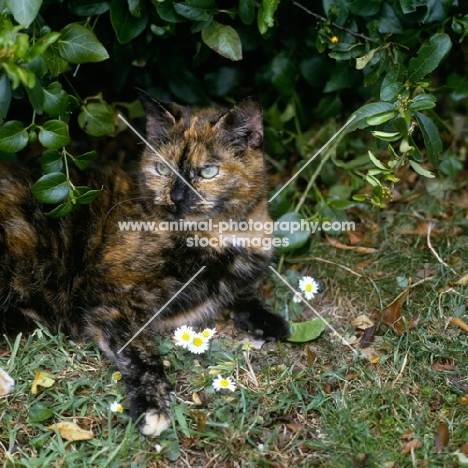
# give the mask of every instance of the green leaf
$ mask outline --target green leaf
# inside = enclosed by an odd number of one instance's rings
[[[255,7],[254,0],[239,0],[239,4],[238,13],[241,20],[244,24],[248,25],[252,24],[255,19]]]
[[[422,44],[418,52],[418,56],[414,58],[410,59],[408,69],[408,81],[415,83],[437,68],[440,63],[450,50],[451,46],[451,41],[449,36],[444,33],[439,33],[432,36]]]
[[[75,187],[74,193],[75,199],[75,203],[79,205],[92,203],[100,193],[101,193],[102,189],[98,190],[83,186]]]
[[[277,91],[284,96],[290,96],[293,92],[295,88],[295,82],[296,74],[294,66],[292,62],[288,57],[282,55],[274,57],[267,71],[268,78],[272,83]]]
[[[44,53],[44,57],[47,63],[52,78],[56,77],[67,70],[68,66],[68,62],[61,57],[58,44],[54,44],[47,49],[46,49]]]
[[[39,140],[44,147],[51,149],[57,149],[65,146],[70,143],[70,138],[67,125],[65,122],[58,120],[49,120],[44,123],[43,126],[37,126],[40,128],[39,135]]]
[[[0,75],[0,119],[4,119],[7,116],[11,101],[11,97],[12,97],[10,81],[5,73],[1,72]]]
[[[115,129],[114,110],[111,106],[103,102],[99,103],[91,103],[86,105],[78,117],[78,123],[82,129],[92,136],[101,136],[112,133]]]
[[[27,54],[27,60],[31,60],[39,56],[43,55],[46,49],[56,42],[60,38],[60,33],[56,32],[52,32],[37,39],[36,43],[30,48]]]
[[[17,23],[25,27],[27,27],[33,22],[37,15],[39,11],[42,4],[42,0],[5,0],[6,5],[12,14]]]
[[[188,21],[180,15],[175,11],[173,1],[171,0],[166,0],[162,2],[157,2],[157,6],[156,8],[157,12],[161,19],[169,23],[178,23]]]
[[[97,156],[97,152],[95,151],[91,151],[79,156],[73,157],[73,161],[78,168],[82,170],[84,170],[94,161]]]
[[[409,162],[411,166],[416,172],[425,177],[430,178],[435,178],[435,175],[431,172],[423,168],[420,164],[413,160],[410,160]]]
[[[34,86],[30,88],[26,87],[25,88],[29,98],[29,100],[36,113],[40,115],[43,113],[44,97],[44,92],[40,82],[37,78],[34,85]]]
[[[433,121],[428,117],[421,113],[417,112],[415,116],[422,133],[425,145],[428,155],[430,161],[434,167],[438,167],[440,162],[439,156],[442,151],[443,147],[441,139],[437,128]]]
[[[183,3],[174,3],[174,7],[175,11],[183,17],[189,20],[202,22],[209,21],[218,10],[216,3],[215,3],[210,0],[189,0]]]
[[[209,26],[202,31],[202,38],[204,43],[220,55],[234,61],[238,61],[242,59],[242,45],[238,34],[232,26],[223,25],[213,20]]]
[[[61,204],[49,212],[45,213],[47,216],[54,219],[63,217],[70,213],[70,212],[77,206],[70,202],[66,202]]]
[[[54,172],[43,176],[30,188],[33,194],[39,201],[52,204],[59,203],[67,197],[69,193],[69,184],[66,175],[60,172]]]
[[[387,111],[380,113],[372,115],[366,118],[366,124],[371,126],[375,126],[380,125],[395,117],[398,113],[394,110],[390,110],[392,111]]]
[[[257,18],[258,27],[261,34],[265,34],[268,30],[270,28],[274,26],[274,15],[278,7],[280,0],[263,0],[259,8]]]
[[[103,14],[109,10],[109,0],[68,0],[67,5],[72,13],[79,16],[90,16]]]
[[[309,225],[305,226],[301,226],[302,218],[297,212],[290,212],[280,217],[277,221],[277,228],[274,233],[274,237],[281,239],[281,247],[277,248],[278,252],[287,252],[295,250],[303,246],[307,241],[309,237],[310,231]],[[299,228],[305,227],[307,228],[303,230]]]
[[[6,121],[0,128],[0,151],[9,152],[16,152],[21,150],[27,145],[28,141],[28,134],[24,127],[22,123],[18,121]]]
[[[87,28],[77,23],[71,23],[62,29],[60,38],[58,43],[59,50],[61,57],[71,63],[77,64],[91,62],[99,62],[109,58],[107,51],[98,40],[93,32]]]
[[[56,172],[60,172],[63,167],[63,159],[62,155],[56,150],[45,150],[39,159],[42,169],[45,174]]]
[[[319,318],[316,318],[309,321],[303,322],[289,322],[291,332],[291,336],[286,340],[290,342],[302,343],[310,341],[315,339],[319,337],[325,329],[327,325],[325,321]]]
[[[50,116],[57,117],[67,111],[70,100],[69,101],[69,96],[66,92],[62,90],[62,85],[58,82],[53,82],[43,89],[44,91],[44,109]]]
[[[391,142],[396,141],[402,137],[402,134],[399,132],[389,132],[375,131],[371,131],[372,135],[377,138],[384,141]]]
[[[376,102],[374,103],[370,103],[365,105],[360,108],[354,113],[355,117],[348,127],[346,131],[349,132],[353,131],[359,128],[364,128],[370,126],[366,121],[366,119],[372,116],[389,112],[394,110],[393,104],[385,102]]]
[[[146,9],[142,11],[140,17],[133,16],[128,8],[128,3],[121,0],[112,0],[110,8],[110,16],[112,25],[118,40],[121,43],[127,43],[141,34],[144,30],[148,21],[148,15]]]
[[[368,155],[373,164],[378,168],[385,171],[387,169],[373,154],[369,149],[368,151]]]
[[[360,70],[366,67],[369,62],[371,61],[375,54],[380,48],[374,48],[376,49],[372,49],[363,56],[361,57],[357,57],[356,60],[356,69]]]
[[[393,102],[396,98],[401,92],[403,88],[403,84],[404,78],[406,71],[406,67],[400,63],[396,63],[389,71],[386,75],[382,83],[380,91],[380,98],[382,101]]]
[[[28,415],[28,419],[30,423],[35,423],[43,421],[48,419],[52,417],[54,413],[49,407],[41,403],[34,403],[29,409]]]
[[[420,94],[414,98],[412,103],[409,105],[409,109],[414,112],[422,110],[424,110],[432,108],[436,106],[436,97],[430,94]]]

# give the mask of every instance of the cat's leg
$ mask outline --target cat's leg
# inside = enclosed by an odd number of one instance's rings
[[[234,314],[234,319],[236,326],[251,333],[255,336],[265,339],[273,339],[286,340],[290,335],[290,331],[289,326],[285,319],[277,314],[274,314],[265,307],[261,300],[252,294],[252,296],[245,296],[236,298],[234,303],[230,307]]]
[[[11,392],[14,386],[14,381],[5,371],[0,368],[0,396],[3,396]]]
[[[114,361],[122,375],[122,379],[126,386],[130,401],[130,414],[134,422],[143,415],[137,427],[143,435],[157,436],[171,425],[171,397],[172,387],[165,378],[163,366],[158,350],[154,341],[154,336],[150,327],[145,329],[126,345],[139,330],[138,326],[125,318],[115,309],[104,307],[94,311],[92,317],[88,317],[87,333],[96,341],[101,350]]]

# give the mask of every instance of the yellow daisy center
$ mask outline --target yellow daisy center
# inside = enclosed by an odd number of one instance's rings
[[[206,338],[208,338],[210,336],[210,332],[205,330],[205,331],[202,332],[202,336]]]
[[[181,339],[184,341],[189,341],[190,339],[190,334],[186,332],[181,335]]]
[[[193,345],[198,347],[203,345],[203,340],[199,337],[195,337],[193,341]]]
[[[223,387],[229,387],[229,381],[225,379],[222,379],[219,381],[219,385]]]
[[[312,286],[309,282],[309,284],[306,284],[305,288],[306,292],[312,292]]]

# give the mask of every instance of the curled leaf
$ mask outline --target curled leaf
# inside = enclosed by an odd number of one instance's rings
[[[34,370],[35,376],[31,388],[31,393],[33,394],[37,394],[38,392],[38,386],[46,388],[52,387],[55,382],[55,377],[52,375],[42,371]]]
[[[449,430],[447,426],[444,422],[440,422],[438,426],[437,434],[436,434],[434,442],[437,453],[442,453],[447,446],[449,442],[450,436]]]
[[[92,430],[87,430],[83,429],[75,423],[71,422],[61,422],[54,424],[45,428],[53,431],[57,431],[63,439],[71,441],[89,440],[94,438],[94,434]]]

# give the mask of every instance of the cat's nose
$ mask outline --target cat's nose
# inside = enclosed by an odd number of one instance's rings
[[[176,183],[172,189],[170,195],[170,197],[172,202],[177,205],[181,204],[185,197],[185,192],[184,187],[183,187]]]

